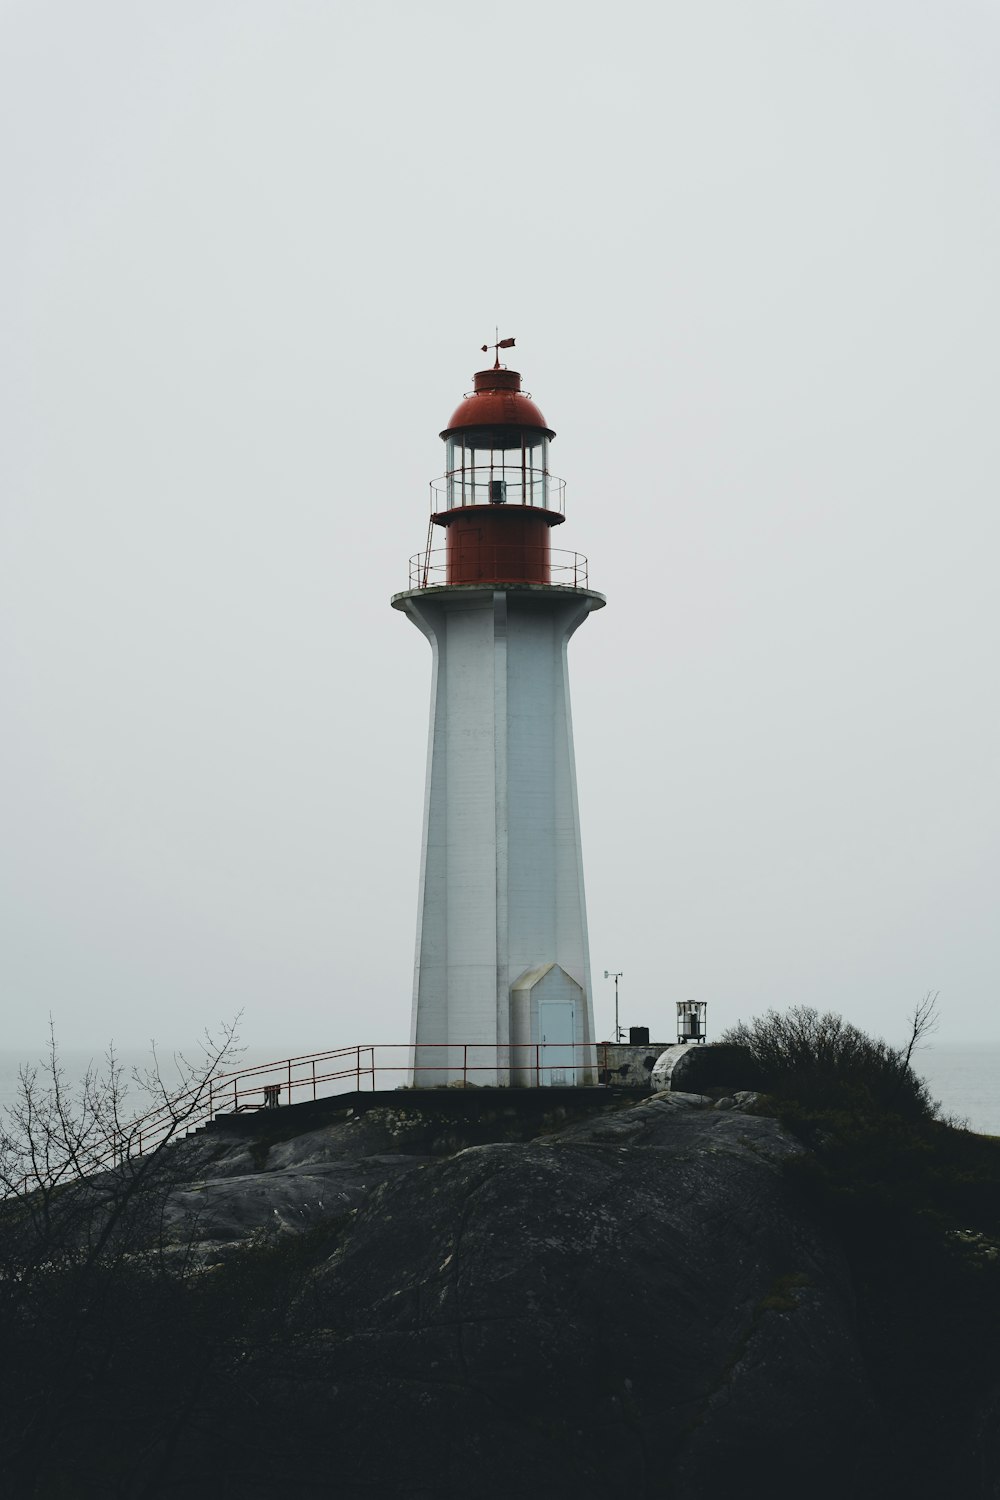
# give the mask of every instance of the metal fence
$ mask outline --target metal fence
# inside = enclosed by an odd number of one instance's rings
[[[172,1139],[177,1139],[219,1117],[297,1104],[353,1092],[456,1087],[525,1088],[560,1086],[600,1086],[609,1076],[608,1043],[444,1043],[362,1044],[306,1054],[214,1075],[170,1096],[141,1116],[117,1126],[91,1148],[85,1169],[89,1174],[145,1155]],[[30,1175],[19,1190],[30,1191]]]
[[[216,1117],[301,1103],[352,1091],[382,1091],[394,1088],[594,1086],[607,1071],[607,1043],[559,1043],[492,1044],[472,1043],[362,1044],[292,1057],[215,1076],[207,1081],[184,1126],[188,1131]],[[153,1110],[133,1123],[136,1150],[148,1151],[175,1128],[177,1109],[190,1107],[193,1098],[183,1095]]]

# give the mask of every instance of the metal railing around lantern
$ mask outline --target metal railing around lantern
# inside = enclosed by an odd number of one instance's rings
[[[535,549],[522,545],[488,544],[480,544],[476,550],[475,578],[467,576],[468,568],[463,559],[456,564],[453,558],[450,580],[447,548],[428,549],[412,556],[409,561],[410,589],[444,586],[453,581],[455,570],[461,572],[461,583],[508,584],[523,582],[535,582],[543,575],[554,585],[570,588],[588,588],[588,560],[586,555],[562,549]],[[537,560],[531,555],[537,550]]]
[[[434,514],[465,507],[507,504],[554,511],[562,516],[565,512],[565,481],[545,470],[533,469],[526,466],[497,464],[456,469],[430,482],[430,511]]]

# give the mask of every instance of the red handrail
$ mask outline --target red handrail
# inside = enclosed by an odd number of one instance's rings
[[[506,1087],[532,1082],[538,1087],[567,1075],[568,1083],[596,1082],[594,1075],[607,1069],[606,1043],[510,1043],[431,1042],[426,1043],[362,1044],[292,1057],[237,1070],[210,1079],[203,1109],[189,1127],[222,1113],[263,1107],[263,1087],[280,1077],[286,1104],[360,1088],[370,1080],[373,1091],[402,1083],[420,1087],[441,1083],[469,1084],[479,1075],[489,1075],[485,1083]],[[176,1117],[170,1106],[185,1102],[185,1095],[161,1105],[140,1120],[146,1142],[152,1141],[158,1123],[164,1127]]]
[[[487,1075],[480,1086],[495,1087],[542,1086],[555,1083],[596,1085],[600,1077],[607,1077],[607,1043],[518,1043],[442,1042],[438,1043],[360,1044],[300,1055],[211,1076],[165,1099],[106,1138],[106,1151],[92,1151],[87,1168],[94,1171],[149,1152],[174,1136],[182,1136],[224,1114],[274,1107],[283,1091],[288,1104],[362,1089],[362,1081],[371,1078],[371,1089],[398,1087],[473,1086],[473,1076]]]

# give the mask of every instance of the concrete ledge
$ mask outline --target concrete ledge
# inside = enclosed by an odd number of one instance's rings
[[[503,1115],[540,1121],[555,1114],[561,1119],[582,1117],[634,1102],[634,1090],[620,1087],[551,1087],[535,1088],[486,1087],[377,1090],[343,1093],[295,1104],[234,1114],[219,1113],[199,1130],[206,1132],[223,1131],[248,1135],[305,1131],[331,1123],[338,1116],[357,1116],[375,1109],[391,1109],[397,1114],[431,1114],[454,1119],[479,1120]]]
[[[598,609],[606,606],[606,596],[586,586],[573,585],[499,582],[493,583],[483,581],[470,584],[439,584],[405,590],[391,596],[390,603],[393,608],[405,611],[407,600],[450,595],[461,596],[482,595],[484,601],[491,600],[494,593],[516,594],[539,597],[575,595],[592,601],[592,609]]]

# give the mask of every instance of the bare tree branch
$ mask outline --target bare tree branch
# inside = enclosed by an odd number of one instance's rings
[[[910,1067],[913,1054],[918,1047],[925,1045],[924,1038],[929,1037],[938,1029],[940,1022],[937,1006],[940,992],[928,992],[915,1007],[910,1020],[910,1033],[907,1044],[901,1053],[901,1072]]]

